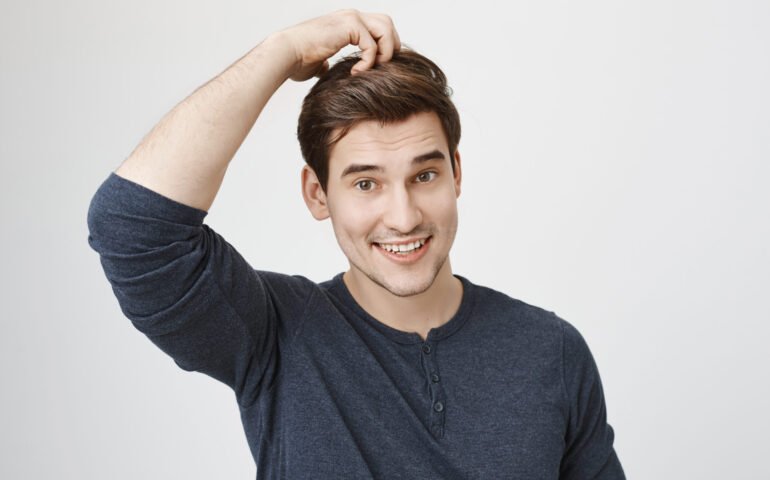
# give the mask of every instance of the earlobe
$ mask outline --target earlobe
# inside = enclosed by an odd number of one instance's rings
[[[454,160],[455,164],[454,173],[454,181],[455,185],[456,197],[459,197],[461,192],[461,184],[462,178],[461,159],[459,150],[455,150]]]
[[[302,170],[301,175],[302,192],[304,200],[310,212],[315,219],[320,221],[329,217],[329,213],[328,209],[326,196],[314,171],[309,166],[305,165]]]

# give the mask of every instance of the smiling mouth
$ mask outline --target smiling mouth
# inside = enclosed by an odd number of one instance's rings
[[[405,256],[418,251],[421,250],[431,237],[426,237],[426,238],[413,241],[413,242],[397,244],[381,243],[374,242],[381,249],[394,254]]]

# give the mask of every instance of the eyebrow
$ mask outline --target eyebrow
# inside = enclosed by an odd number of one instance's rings
[[[343,178],[349,175],[356,173],[372,171],[383,173],[385,168],[377,165],[365,164],[351,164],[343,170],[340,178]],[[430,152],[416,156],[412,159],[411,163],[413,166],[435,160],[441,160],[445,159],[444,153],[436,149]]]

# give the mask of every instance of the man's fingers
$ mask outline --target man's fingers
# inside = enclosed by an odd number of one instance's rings
[[[363,14],[359,16],[360,24],[366,28],[358,30],[359,41],[358,46],[362,51],[361,60],[352,68],[352,73],[360,72],[370,68],[376,63],[381,63],[389,61],[392,57],[395,51],[400,50],[400,40],[391,19],[387,15]]]
[[[374,65],[378,49],[377,42],[373,39],[368,30],[362,28],[358,32],[358,37],[357,42],[350,42],[352,43],[356,43],[362,52],[361,56],[361,60],[354,65],[351,70],[352,75],[366,70],[370,68]]]
[[[356,45],[361,49],[360,60],[351,68],[351,75],[372,68],[375,64],[390,61],[395,53],[401,49],[401,43],[390,16],[383,14],[363,13],[353,9],[346,9],[309,20],[284,30],[285,38],[294,50],[295,64],[291,78],[300,81],[325,73],[328,67],[323,63],[349,44]]]
[[[378,50],[376,57],[376,63],[381,63],[389,61],[392,57],[394,52],[395,46],[395,40],[393,36],[388,35],[384,36],[377,40]]]
[[[397,52],[401,50],[401,42],[400,37],[397,31],[394,28],[393,32],[394,36],[394,51]]]
[[[391,18],[386,15],[373,15],[362,19],[371,33],[373,37],[377,42],[378,50],[376,57],[376,63],[381,63],[386,62],[392,59],[394,52],[400,48],[398,36],[394,25]]]
[[[315,73],[315,76],[318,77],[322,76],[324,74],[329,70],[330,66],[329,60],[325,60],[323,63]]]

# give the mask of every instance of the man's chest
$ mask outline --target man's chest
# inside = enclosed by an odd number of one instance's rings
[[[561,382],[561,361],[554,344],[553,355],[543,355],[552,345],[511,347],[517,343],[489,342],[472,346],[463,343],[461,338],[410,345],[403,345],[371,339],[354,332],[341,343],[338,331],[335,339],[327,338],[328,331],[311,332],[313,342],[299,342],[283,361],[279,379],[268,397],[272,405],[265,409],[271,412],[265,446],[281,457],[282,464],[296,468],[331,469],[337,473],[369,472],[373,477],[478,478],[506,472],[529,478],[557,478],[567,420],[567,414]],[[538,355],[532,355],[531,348],[538,348]]]

